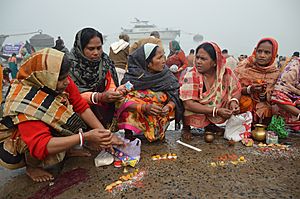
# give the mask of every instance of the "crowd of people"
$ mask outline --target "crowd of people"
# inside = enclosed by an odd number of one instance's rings
[[[73,148],[77,145],[94,150],[112,149],[112,145],[123,145],[123,141],[112,132],[124,129],[126,138],[131,139],[138,135],[142,135],[150,142],[164,139],[166,131],[171,121],[175,121],[176,130],[182,129],[182,137],[187,140],[191,139],[191,127],[201,128],[218,131],[216,124],[223,123],[233,115],[250,111],[254,117],[253,124],[259,123],[268,125],[273,115],[281,115],[290,129],[300,131],[300,86],[299,78],[300,64],[299,53],[283,64],[276,61],[279,45],[274,38],[262,38],[255,47],[251,56],[241,55],[238,60],[228,54],[228,50],[222,50],[215,42],[205,42],[199,45],[186,56],[179,43],[174,40],[169,43],[170,54],[166,57],[159,34],[156,30],[148,37],[130,45],[128,35],[120,35],[119,40],[111,45],[109,55],[103,52],[103,35],[93,28],[84,28],[76,34],[73,47],[70,52],[65,47],[62,39],[58,38],[53,48],[46,48],[34,53],[22,63],[17,71],[15,55],[9,60],[12,78],[9,91],[4,101],[3,115],[0,126],[0,165],[12,169],[26,166],[26,172],[31,179],[38,182],[51,180],[54,176],[43,168],[58,163],[67,155],[91,155],[87,150]]]

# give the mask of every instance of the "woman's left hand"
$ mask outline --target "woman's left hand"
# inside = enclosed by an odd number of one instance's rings
[[[239,104],[235,101],[231,101],[229,107],[229,109],[233,111],[232,114],[235,115],[240,113],[240,108]]]
[[[116,87],[116,91],[123,95],[123,96],[127,95],[128,92],[125,86],[126,85],[120,85],[117,89]]]
[[[117,135],[113,134],[112,133],[112,137],[111,144],[114,145],[124,145],[124,143]]]

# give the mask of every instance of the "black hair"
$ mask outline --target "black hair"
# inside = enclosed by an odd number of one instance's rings
[[[16,56],[16,53],[12,53],[12,56]]]
[[[103,43],[103,37],[101,33],[96,30],[92,28],[84,28],[81,32],[81,36],[80,40],[81,46],[82,51],[93,37],[94,38],[95,36],[100,38],[102,45]]]
[[[262,43],[266,43],[267,42],[272,45],[273,48],[273,43],[269,40],[263,40],[259,42],[257,46],[257,49]]]
[[[150,36],[154,36],[154,37],[159,39],[160,37],[160,35],[158,31],[152,31],[150,34]]]
[[[60,70],[59,77],[61,77],[67,74],[67,72],[68,74],[72,65],[72,63],[66,54],[64,54],[62,61]]]
[[[146,60],[145,59],[147,66],[148,66],[150,62],[151,62],[153,58],[156,54],[156,52],[159,46],[158,46],[154,47],[154,48]]]
[[[129,38],[130,39],[128,35],[127,34],[123,34],[123,33],[119,35],[119,39],[123,39],[124,41],[129,42]]]
[[[227,49],[223,49],[222,52],[222,54],[228,54],[228,50]]]
[[[299,52],[297,51],[295,51],[292,56],[300,57],[299,56]]]
[[[203,49],[209,54],[210,58],[214,61],[216,61],[216,53],[214,47],[209,43],[203,43],[197,47],[196,52],[196,53],[200,50],[198,49]]]
[[[192,48],[190,51],[190,54],[194,54],[195,52],[194,48],[193,50]]]
[[[58,38],[55,42],[55,46],[53,48],[60,51],[64,48],[64,42],[59,35]]]

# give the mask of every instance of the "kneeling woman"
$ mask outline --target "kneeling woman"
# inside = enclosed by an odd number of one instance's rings
[[[271,122],[272,115],[276,109],[271,102],[271,94],[274,88],[274,86],[279,75],[279,71],[276,65],[276,58],[278,50],[278,44],[276,40],[271,38],[264,38],[259,41],[252,54],[245,60],[239,63],[234,72],[239,80],[241,84],[242,88],[242,95],[240,101],[240,109],[242,113],[247,111],[251,111],[253,116],[253,124],[261,123],[267,125]]]
[[[210,42],[211,43],[204,43],[197,47],[196,51],[195,64],[194,68],[185,75],[180,88],[180,97],[183,102],[185,110],[184,114],[182,134],[183,138],[187,139],[191,139],[190,126],[201,128],[215,126],[214,124],[225,122],[231,115],[239,113],[240,84],[230,68],[225,67],[225,59],[221,54],[220,48],[214,43]]]
[[[20,69],[16,79],[12,84],[4,106],[4,117],[1,122],[0,129],[0,165],[10,169],[16,169],[26,165],[27,169],[27,174],[35,181],[45,181],[50,180],[54,177],[42,168],[62,161],[67,150],[78,144],[82,145],[84,141],[87,141],[95,147],[109,147],[112,143],[112,135],[109,131],[105,130],[100,122],[92,112],[87,103],[81,96],[75,84],[68,75],[71,63],[65,54],[56,50],[47,48],[33,54],[28,60],[24,62]],[[83,134],[79,129],[86,127],[85,122],[94,129]]]
[[[128,71],[125,75],[122,81],[123,84],[129,81],[133,84],[134,90],[127,94],[124,100],[117,106],[118,108],[117,112],[118,124],[119,129],[125,129],[127,138],[133,132],[137,134],[144,133],[145,137],[151,142],[165,137],[165,132],[169,124],[170,119],[176,110],[176,120],[178,121],[182,107],[180,103],[179,94],[179,84],[176,78],[165,65],[164,52],[158,45],[148,43],[137,49],[134,53],[129,56],[128,65]]]

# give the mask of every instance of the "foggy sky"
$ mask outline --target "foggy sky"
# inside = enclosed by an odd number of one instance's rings
[[[186,55],[191,48],[196,48],[199,44],[192,40],[194,34],[200,34],[204,36],[204,41],[213,41],[217,43],[221,49],[225,48],[229,50],[229,54],[237,55],[242,54],[250,54],[260,38],[267,37],[273,37],[279,42],[279,55],[290,55],[295,51],[300,51],[300,28],[299,24],[300,14],[299,10],[300,6],[300,0],[183,0],[121,0],[117,1],[111,0],[47,0],[1,0],[0,5],[1,20],[0,21],[0,34],[10,34],[30,32],[42,29],[44,34],[48,34],[54,37],[61,36],[65,42],[66,46],[70,49],[73,44],[75,35],[81,28],[88,27],[92,27],[109,36],[103,48],[107,52],[108,46],[113,42],[117,40],[118,35],[121,31],[121,27],[129,28],[133,25],[129,23],[136,17],[142,20],[147,20],[161,28],[172,28],[181,30],[181,36],[178,39]],[[12,36],[6,39],[5,43],[15,43],[27,40],[33,35],[25,36]]]

